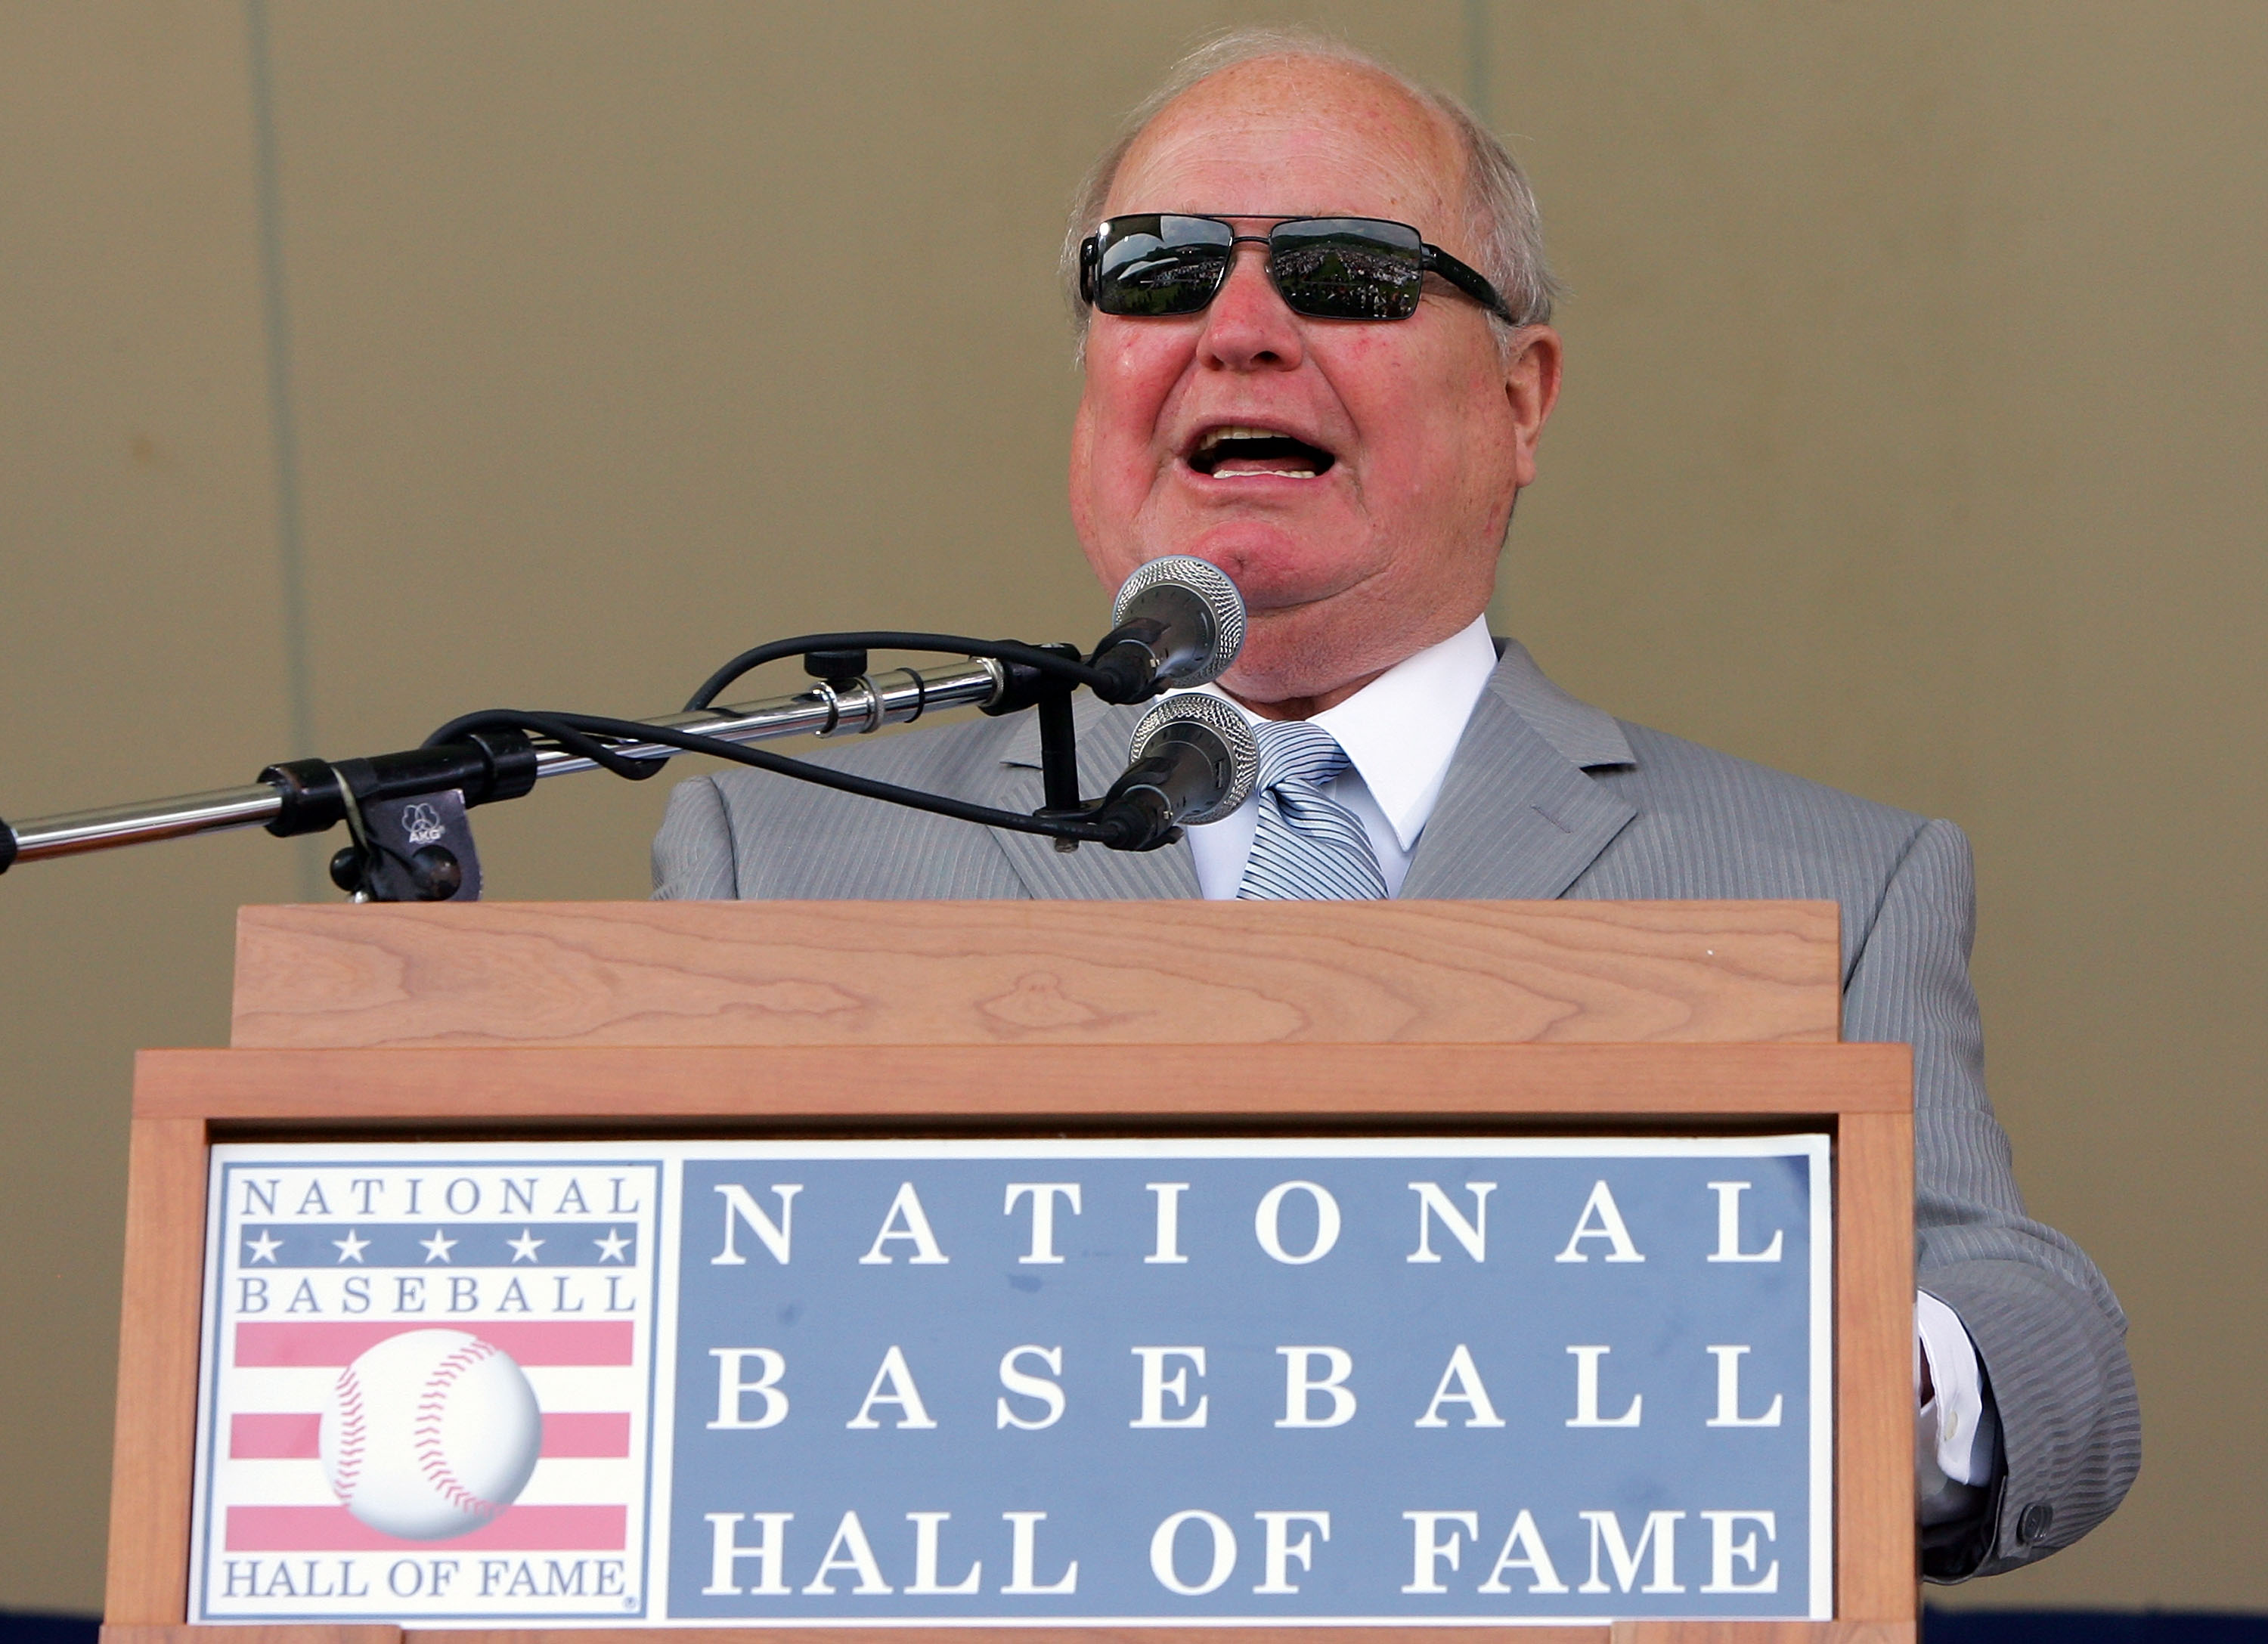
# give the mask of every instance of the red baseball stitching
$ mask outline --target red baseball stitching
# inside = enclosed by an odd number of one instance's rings
[[[351,1365],[342,1371],[336,1387],[340,1403],[338,1442],[335,1454],[334,1492],[342,1503],[350,1502],[363,1460],[365,1429],[364,1402],[358,1379]]]
[[[505,1504],[490,1501],[467,1489],[451,1469],[442,1449],[440,1427],[448,1393],[457,1381],[474,1366],[497,1354],[497,1349],[477,1338],[447,1355],[430,1376],[420,1395],[414,1438],[420,1469],[428,1482],[456,1509],[483,1523],[503,1510]]]

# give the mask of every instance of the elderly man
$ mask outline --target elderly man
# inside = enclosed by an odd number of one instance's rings
[[[1530,482],[1561,371],[1533,198],[1504,148],[1453,102],[1330,40],[1247,33],[1189,59],[1098,165],[1071,226],[1086,378],[1071,448],[1071,510],[1086,555],[1107,588],[1160,554],[1196,554],[1229,573],[1251,608],[1245,649],[1220,686],[1256,722],[1263,747],[1260,789],[1241,811],[1154,854],[1057,853],[1044,838],[983,830],[746,771],[681,785],[655,847],[658,895],[679,898],[1163,898],[1167,897],[1834,898],[1843,907],[1845,1037],[1915,1046],[1918,1164],[1917,1450],[1926,1573],[1947,1580],[2008,1568],[2070,1543],[2114,1508],[2139,1464],[2139,1420],[2120,1310],[2103,1279],[2073,1244],[2025,1215],[1983,1086],[1979,1019],[1966,967],[1972,923],[1970,853],[1956,827],[1857,800],[1615,719],[1555,688],[1516,643],[1491,642],[1483,620],[1517,493]],[[1036,730],[1027,716],[917,733],[829,754],[865,774],[1009,809],[1042,803]],[[1083,702],[1079,763],[1089,793],[1118,774],[1135,711]]]

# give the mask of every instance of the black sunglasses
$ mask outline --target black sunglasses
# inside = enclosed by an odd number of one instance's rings
[[[1435,273],[1509,325],[1518,321],[1490,282],[1472,268],[1423,239],[1418,229],[1393,221],[1356,217],[1296,217],[1279,219],[1265,236],[1239,233],[1228,218],[1167,214],[1107,218],[1080,246],[1079,296],[1101,313],[1136,317],[1179,316],[1203,311],[1221,290],[1239,244],[1265,245],[1269,277],[1289,309],[1307,317],[1352,320],[1401,320],[1417,312],[1425,274]]]

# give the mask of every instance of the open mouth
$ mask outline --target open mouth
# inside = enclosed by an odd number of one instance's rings
[[[1335,464],[1332,453],[1274,429],[1251,426],[1225,425],[1205,430],[1186,459],[1193,470],[1219,480],[1260,476],[1310,480],[1321,477]]]

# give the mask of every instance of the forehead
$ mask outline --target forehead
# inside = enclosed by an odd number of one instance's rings
[[[1243,63],[1201,82],[1160,112],[1131,146],[1112,180],[1106,213],[1175,211],[1223,215],[1360,215],[1406,221],[1454,250],[1461,242],[1463,158],[1458,138],[1444,120],[1386,78],[1358,66],[1294,58]]]

